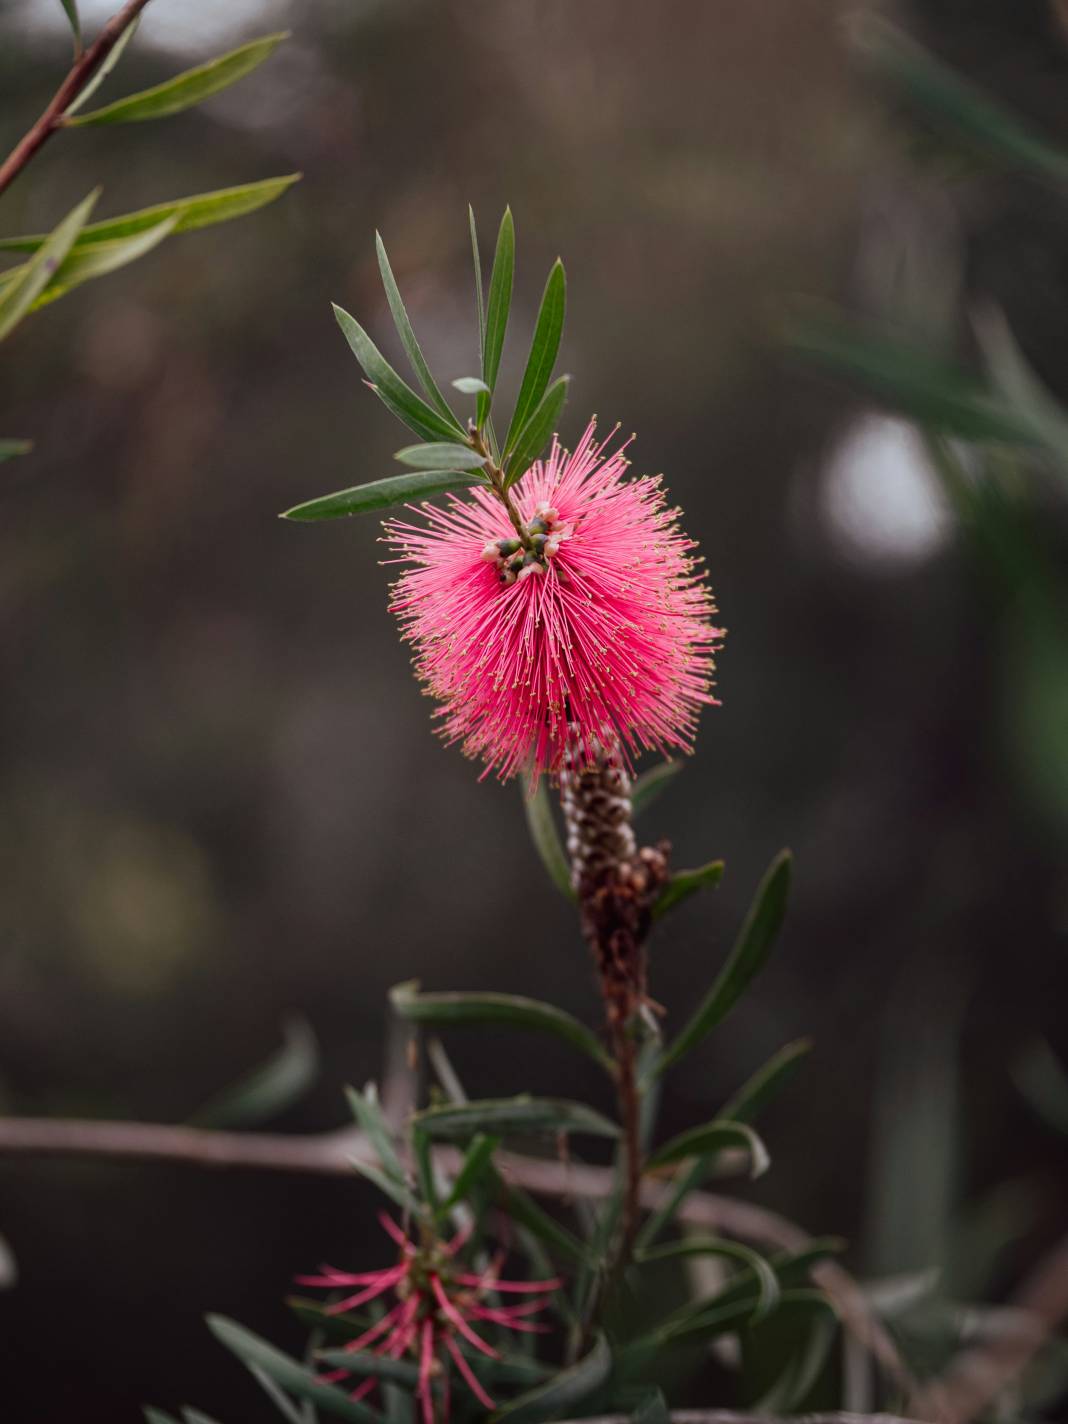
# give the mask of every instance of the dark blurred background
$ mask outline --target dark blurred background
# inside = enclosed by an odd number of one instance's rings
[[[648,833],[671,836],[679,865],[727,857],[723,888],[687,903],[656,937],[652,986],[676,1025],[715,971],[767,860],[785,843],[797,853],[796,891],[782,945],[756,991],[668,1090],[667,1127],[708,1114],[785,1039],[813,1034],[815,1054],[765,1121],[775,1167],[749,1194],[816,1231],[848,1235],[854,1270],[894,1274],[947,1262],[986,1220],[984,1294],[998,1299],[1063,1224],[1064,1148],[1013,1087],[1011,1065],[1040,1036],[1063,1052],[1068,791],[1015,694],[1011,607],[956,529],[911,431],[790,362],[772,338],[782,306],[798,292],[885,304],[902,249],[940,261],[949,313],[978,291],[998,299],[1050,385],[1067,390],[1068,217],[1063,200],[1006,177],[956,190],[915,167],[897,116],[853,61],[835,0],[766,0],[760,5],[502,0],[210,4],[154,0],[109,98],[278,26],[295,32],[272,62],[204,108],[165,122],[60,135],[0,203],[4,234],[45,229],[99,180],[102,215],[300,168],[305,180],[277,204],[239,223],[184,237],[29,320],[2,352],[1,433],[35,437],[34,456],[4,466],[0,534],[0,849],[0,1106],[11,1113],[180,1120],[276,1045],[283,1018],[297,1010],[319,1035],[325,1064],[317,1086],[278,1126],[296,1133],[342,1123],[341,1085],[381,1071],[387,987],[414,975],[433,987],[491,986],[553,999],[586,1018],[597,1011],[583,946],[529,846],[515,786],[499,788],[438,742],[389,615],[374,521],[295,527],[274,516],[299,500],[385,474],[405,434],[364,389],[328,308],[337,299],[395,353],[372,245],[380,227],[430,362],[446,380],[476,368],[465,203],[475,204],[487,247],[506,201],[518,219],[519,270],[509,368],[516,371],[549,263],[563,255],[571,292],[562,366],[575,375],[563,435],[576,436],[590,413],[638,432],[636,465],[663,472],[707,558],[729,637],[695,759],[649,814]],[[321,1260],[380,1262],[373,1192],[358,1181],[0,1160],[0,1228],[18,1259],[20,1282],[0,1297],[0,1372],[13,1420],[137,1420],[140,1401],[195,1402],[222,1418],[268,1418],[250,1383],[201,1326],[206,1309],[227,1312],[293,1349],[300,1337],[280,1301],[293,1274]],[[930,1],[898,13],[929,45],[1060,141],[1068,141],[1068,38],[1058,4]],[[68,60],[58,3],[0,4],[0,148],[8,149],[45,104]],[[565,1057],[526,1040],[456,1035],[455,1059],[473,1092],[601,1092]],[[82,3],[90,26],[112,7]]]

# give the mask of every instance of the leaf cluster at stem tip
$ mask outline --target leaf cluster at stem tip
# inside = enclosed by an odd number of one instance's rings
[[[334,305],[335,316],[373,391],[389,410],[420,438],[420,443],[403,447],[394,457],[413,472],[364,483],[301,503],[283,512],[281,518],[309,522],[371,512],[479,484],[493,488],[502,499],[540,456],[555,433],[567,394],[569,376],[553,377],[566,313],[566,278],[561,260],[554,261],[545,285],[520,386],[502,439],[497,432],[498,382],[512,302],[515,268],[515,231],[511,210],[506,208],[499,227],[488,286],[484,293],[476,223],[469,209],[475,281],[479,374],[459,377],[450,383],[460,394],[474,399],[474,413],[463,418],[455,411],[431,371],[408,314],[381,235],[376,233],[376,249],[381,278],[396,331],[414,377],[414,385],[405,380],[384,356],[363,326],[342,307]]]

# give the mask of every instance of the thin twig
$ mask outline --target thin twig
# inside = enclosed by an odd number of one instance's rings
[[[307,1136],[236,1132],[154,1124],[66,1119],[0,1118],[0,1156],[71,1157],[177,1163],[211,1168],[268,1170],[331,1176],[350,1175],[354,1158],[374,1162],[374,1152],[365,1136],[354,1128]],[[812,1241],[808,1234],[784,1217],[751,1203],[703,1192],[692,1192],[677,1211],[680,1221],[775,1249],[800,1251]],[[831,1299],[845,1327],[870,1351],[899,1389],[912,1398],[919,1388],[855,1280],[836,1263],[824,1262],[812,1268],[812,1276]],[[502,1153],[497,1158],[503,1177],[533,1193],[559,1199],[571,1196],[605,1200],[616,1185],[613,1168]],[[642,1185],[642,1205],[651,1210],[663,1205],[671,1186],[646,1179]],[[440,1147],[437,1159],[445,1171],[455,1171],[461,1155],[454,1148]]]
[[[34,155],[62,125],[63,115],[114,47],[125,30],[146,6],[149,0],[127,0],[126,4],[108,20],[93,43],[79,55],[41,116],[19,142],[0,167],[0,193],[6,190]]]

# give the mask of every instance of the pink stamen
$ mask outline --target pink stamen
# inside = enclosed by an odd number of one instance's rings
[[[483,1353],[492,1358],[499,1358],[499,1353],[472,1329],[450,1300],[437,1276],[431,1276],[431,1283],[434,1294],[445,1316],[466,1339]]]
[[[445,1340],[446,1347],[449,1351],[466,1384],[481,1405],[490,1410],[495,1409],[495,1401],[487,1394],[453,1339],[447,1336]]]
[[[397,1283],[407,1274],[409,1268],[407,1264],[381,1274],[375,1284],[354,1295],[328,1305],[324,1307],[324,1314],[333,1315],[343,1313],[377,1297]]]
[[[463,1274],[456,1277],[458,1283],[487,1291],[531,1293],[550,1292],[560,1288],[563,1283],[562,1278],[554,1278],[550,1280],[529,1282],[509,1281],[468,1274]]]

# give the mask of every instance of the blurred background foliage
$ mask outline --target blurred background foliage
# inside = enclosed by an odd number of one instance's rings
[[[797,889],[781,949],[752,998],[670,1090],[665,1129],[707,1115],[785,1039],[811,1032],[817,1051],[764,1124],[777,1169],[748,1191],[816,1231],[847,1234],[856,1271],[885,1277],[943,1268],[942,1299],[999,1299],[1063,1225],[1064,1143],[1015,1086],[1051,1082],[1041,1040],[1064,1060],[1063,968],[1068,909],[1068,693],[1060,643],[1036,639],[1015,587],[962,529],[916,431],[783,351],[778,324],[798,293],[913,326],[930,346],[970,350],[969,313],[977,299],[998,304],[1042,381],[1067,397],[1068,221],[1064,187],[932,149],[898,95],[859,56],[836,0],[767,0],[758,6],[547,0],[304,0],[303,4],[154,1],[122,66],[126,93],[281,25],[294,38],[243,84],[168,124],[60,134],[0,203],[2,234],[47,230],[95,180],[104,185],[98,216],[301,168],[305,181],[282,202],[241,223],[182,238],[25,322],[2,350],[3,432],[35,436],[34,455],[5,465],[0,550],[1,765],[0,1101],[8,1112],[183,1120],[270,1049],[293,1011],[314,1025],[324,1063],[315,1088],[278,1125],[308,1131],[343,1120],[338,1085],[379,1071],[388,985],[416,975],[429,987],[491,985],[594,1012],[589,969],[569,912],[541,879],[513,789],[477,783],[475,769],[438,745],[389,616],[373,520],[298,528],[274,517],[301,499],[388,473],[397,430],[364,391],[328,309],[332,299],[357,312],[395,358],[372,242],[380,227],[431,364],[446,379],[474,369],[465,203],[489,221],[510,201],[522,240],[516,326],[529,328],[552,257],[565,256],[572,291],[561,365],[575,375],[563,434],[577,436],[589,411],[638,432],[637,465],[664,471],[708,562],[730,636],[695,761],[648,813],[686,865],[726,856],[724,884],[667,920],[654,943],[654,992],[678,1022],[710,975],[772,850],[794,846]],[[328,1253],[344,1264],[375,1240],[372,1189],[357,1183],[7,1160],[0,1171],[0,1229],[15,1248],[22,1277],[0,1300],[0,1369],[15,1418],[133,1418],[140,1399],[198,1397],[220,1417],[254,1417],[254,1394],[200,1325],[205,1309],[222,1310],[287,1344],[282,1296],[294,1271]],[[1068,147],[1068,16],[1053,0],[921,0],[894,13],[936,54]],[[68,57],[59,4],[0,2],[0,148],[9,149],[50,97]],[[571,1061],[480,1034],[454,1043],[457,1062],[473,1091],[579,1092]],[[1050,569],[1064,564],[1064,485],[1010,476],[1011,516]],[[87,28],[110,8],[83,0]]]

